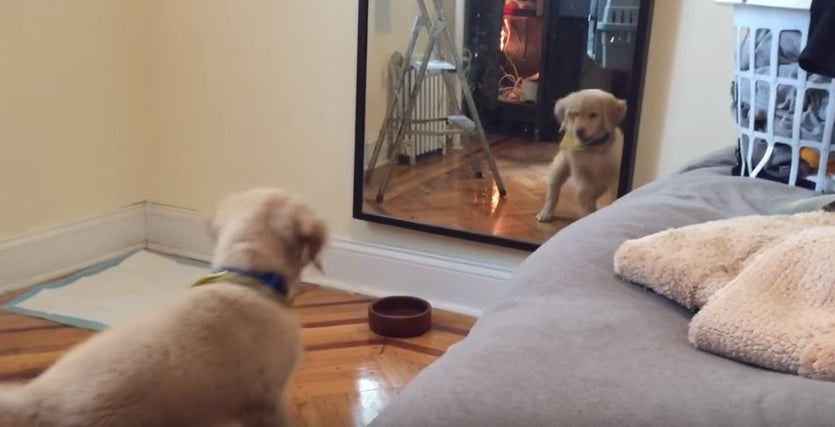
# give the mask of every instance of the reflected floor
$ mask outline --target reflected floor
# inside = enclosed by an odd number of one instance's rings
[[[536,221],[535,215],[540,211],[546,193],[545,180],[548,168],[557,150],[557,145],[551,142],[531,142],[522,138],[493,136],[491,146],[508,193],[504,199],[499,198],[497,189],[489,174],[486,160],[480,155],[485,178],[478,179],[473,176],[471,165],[463,150],[450,152],[445,156],[434,154],[418,159],[416,165],[403,164],[396,167],[381,205],[374,201],[383,173],[383,168],[376,169],[371,182],[364,187],[364,212],[475,232],[539,244],[545,241],[558,231],[576,220],[578,211],[573,185],[570,180],[562,190],[555,220],[544,224]]]

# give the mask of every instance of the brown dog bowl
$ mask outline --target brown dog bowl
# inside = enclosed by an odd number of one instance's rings
[[[368,310],[368,321],[370,329],[381,336],[401,338],[413,337],[421,335],[428,331],[431,327],[431,305],[426,301],[419,298],[408,296],[389,296],[377,300],[370,304]]]

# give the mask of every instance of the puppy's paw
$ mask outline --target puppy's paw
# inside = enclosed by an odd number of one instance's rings
[[[536,215],[536,219],[540,222],[550,222],[554,217],[553,213],[545,210],[543,210]]]

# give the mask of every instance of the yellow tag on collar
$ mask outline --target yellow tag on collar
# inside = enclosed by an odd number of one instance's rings
[[[207,274],[193,283],[190,287],[197,287],[220,282],[233,283],[250,287],[256,289],[265,293],[288,306],[292,306],[293,301],[297,295],[293,295],[288,291],[287,297],[281,297],[266,286],[254,279],[225,271]]]

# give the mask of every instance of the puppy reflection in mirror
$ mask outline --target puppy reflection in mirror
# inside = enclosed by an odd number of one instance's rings
[[[564,133],[558,152],[550,166],[547,181],[547,195],[542,209],[536,217],[539,222],[547,222],[553,219],[561,189],[570,176],[574,180],[581,218],[597,210],[597,200],[606,193],[616,194],[623,146],[623,134],[619,127],[626,113],[626,103],[608,92],[597,89],[585,89],[570,94],[558,100],[555,105],[554,114]]]

